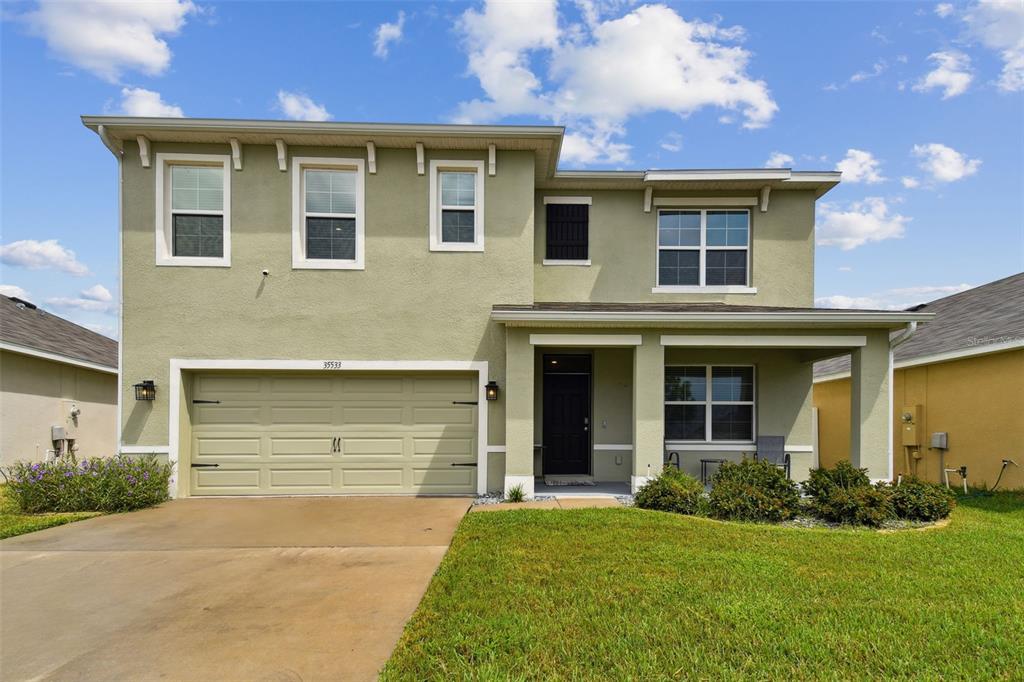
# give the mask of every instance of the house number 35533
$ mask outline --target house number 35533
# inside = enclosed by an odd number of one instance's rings
[[[342,362],[338,361],[323,361],[323,369],[342,369]]]

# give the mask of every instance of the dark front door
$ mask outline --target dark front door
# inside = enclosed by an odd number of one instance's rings
[[[545,356],[544,362],[543,409],[543,474],[590,474],[590,356]]]

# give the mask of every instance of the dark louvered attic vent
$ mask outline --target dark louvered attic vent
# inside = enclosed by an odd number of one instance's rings
[[[587,260],[589,256],[588,244],[589,240],[589,206],[585,204],[547,204],[546,209],[546,260]]]

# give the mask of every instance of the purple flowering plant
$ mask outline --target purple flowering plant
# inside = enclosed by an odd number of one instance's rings
[[[152,506],[166,500],[171,469],[169,465],[158,461],[154,456],[132,457],[120,455],[112,458],[93,457],[76,461],[71,457],[63,457],[51,462],[19,462],[0,471],[8,484],[8,492],[23,513],[91,511],[120,512]]]

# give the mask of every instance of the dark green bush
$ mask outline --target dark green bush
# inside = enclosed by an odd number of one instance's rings
[[[698,480],[672,467],[667,465],[660,475],[647,483],[638,490],[634,498],[634,504],[639,508],[687,514],[698,513],[704,493],[704,487]]]
[[[903,519],[918,521],[934,521],[948,517],[955,505],[956,501],[954,493],[942,485],[923,481],[914,477],[903,478],[900,484],[889,489],[892,505],[897,516]]]
[[[825,489],[812,499],[810,509],[814,515],[824,520],[839,523],[878,527],[896,516],[886,487],[866,485],[848,488],[835,486]]]
[[[787,478],[783,470],[764,460],[745,460],[739,463],[723,463],[712,479],[712,487],[709,498],[709,505],[712,517],[723,519],[768,522],[777,522],[789,519],[798,514],[800,498],[797,486]]]
[[[27,513],[92,511],[121,512],[152,506],[166,500],[171,467],[160,463],[153,457],[138,458],[119,456],[112,458],[85,459],[79,462],[66,458],[44,463],[16,463],[3,472],[8,484],[8,492],[21,511]]]
[[[820,468],[812,470],[808,479],[803,485],[804,492],[810,497],[809,510],[812,514],[824,520],[839,523],[878,527],[896,515],[889,498],[889,489],[884,485],[872,486],[865,469],[858,469],[844,459],[831,468]]]

